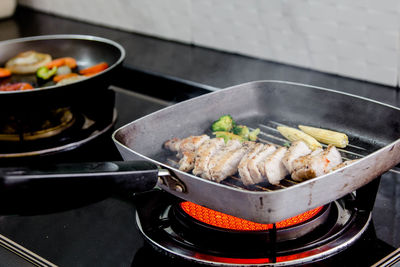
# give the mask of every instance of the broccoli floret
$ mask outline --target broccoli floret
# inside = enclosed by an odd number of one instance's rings
[[[213,133],[216,135],[216,138],[223,138],[225,143],[226,143],[230,140],[234,140],[235,139],[240,141],[241,142],[245,141],[245,139],[243,139],[243,137],[237,135],[230,132],[220,131],[216,132]]]
[[[260,132],[260,130],[261,129],[257,128],[255,129],[249,133],[249,135],[248,139],[251,141],[255,141],[257,140],[257,136]]]
[[[248,127],[244,125],[238,125],[233,128],[233,133],[242,137],[246,139],[248,139],[250,131]]]
[[[236,124],[232,117],[229,115],[223,115],[217,120],[213,122],[211,126],[211,130],[214,132],[219,131],[224,131],[229,132],[233,129]]]

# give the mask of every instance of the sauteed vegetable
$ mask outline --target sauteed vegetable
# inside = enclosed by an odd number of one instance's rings
[[[229,115],[224,115],[220,117],[217,120],[212,123],[211,128],[213,132],[222,131],[230,132],[236,124],[232,117]]]
[[[54,67],[50,69],[44,65],[37,70],[36,75],[38,78],[39,79],[46,81],[47,80],[53,76],[57,73],[57,67]]]
[[[34,51],[27,51],[18,54],[6,62],[4,68],[0,68],[0,91],[11,91],[28,90],[36,88],[57,85],[63,85],[79,81],[103,71],[109,67],[106,62],[101,62],[92,66],[83,69],[79,69],[76,59],[71,57],[64,57],[53,59],[51,55]]]
[[[214,135],[218,138],[222,138],[225,140],[225,144],[229,140],[239,140],[240,142],[247,141],[256,141],[258,135],[260,131],[258,128],[251,131],[247,126],[243,125],[237,125],[235,121],[231,115],[223,115],[213,122],[211,126],[211,131],[212,129]]]
[[[79,72],[81,75],[90,76],[100,72],[108,68],[108,64],[104,62],[102,62],[98,64],[87,68],[79,71]]]
[[[5,68],[9,70],[14,74],[30,74],[35,73],[37,69],[43,66],[51,61],[52,59],[51,55],[42,53],[39,53],[35,51],[27,51],[18,54],[6,62]]]
[[[52,61],[46,64],[47,69],[48,68],[51,68],[63,66],[65,65],[72,69],[77,67],[77,63],[75,59],[71,57],[62,57],[64,58],[59,58]]]
[[[0,78],[2,78],[7,77],[12,75],[10,74],[12,74],[10,70],[4,68],[0,68]]]
[[[330,130],[319,128],[302,125],[298,125],[299,129],[296,129],[291,127],[281,126],[277,127],[277,130],[285,137],[290,141],[295,141],[299,140],[304,141],[313,151],[322,147],[322,146],[319,142],[329,145],[333,145],[340,148],[345,148],[348,144],[348,137],[346,134]]]
[[[348,137],[346,134],[330,130],[313,127],[301,125],[297,126],[304,132],[310,135],[320,142],[324,143],[325,144],[331,144],[337,146],[335,147],[345,148],[348,144]]]
[[[306,143],[310,149],[315,150],[320,149],[323,147],[322,146],[316,139],[300,130],[291,127],[283,126],[278,126],[277,129],[285,138],[292,142],[300,140]]]

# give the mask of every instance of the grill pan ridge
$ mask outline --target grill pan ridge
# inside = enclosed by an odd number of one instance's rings
[[[259,223],[274,223],[326,204],[356,190],[392,168],[400,162],[400,109],[396,107],[365,98],[324,88],[282,81],[256,81],[227,88],[204,95],[173,105],[134,121],[116,130],[112,137],[124,160],[144,159],[153,162],[166,169],[184,184],[185,190],[181,192],[160,183],[162,189],[183,199],[194,202],[212,209]],[[346,133],[349,137],[350,146],[341,152],[344,159],[360,159],[353,164],[319,177],[300,183],[295,183],[290,179],[286,179],[276,188],[269,188],[259,184],[254,189],[237,186],[237,177],[232,177],[222,183],[212,182],[174,168],[168,160],[169,155],[161,146],[165,141],[174,137],[180,138],[207,133],[211,122],[223,114],[231,114],[239,123],[248,125],[252,128],[260,128],[262,132],[260,136],[261,141],[282,144],[281,137],[273,129],[279,124],[294,126],[301,124],[327,128]]]

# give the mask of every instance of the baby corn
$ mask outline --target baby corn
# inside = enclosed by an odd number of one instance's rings
[[[301,125],[297,126],[304,132],[313,137],[320,142],[326,144],[331,144],[337,147],[341,148],[345,148],[348,144],[348,137],[346,134],[338,132],[320,128],[312,127],[308,126]]]
[[[297,129],[291,127],[283,126],[278,126],[277,129],[281,134],[291,142],[295,141],[300,140],[306,143],[310,149],[315,150],[319,148],[322,148],[322,146],[316,139],[309,135]]]

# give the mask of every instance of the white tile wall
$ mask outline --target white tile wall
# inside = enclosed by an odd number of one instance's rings
[[[393,86],[399,85],[400,69],[400,49],[399,45],[400,31],[400,0],[268,0],[140,0],[71,0],[67,1],[57,0],[18,0],[21,4],[47,12],[135,32],[143,33],[159,37],[251,56],[313,69],[321,71]]]

